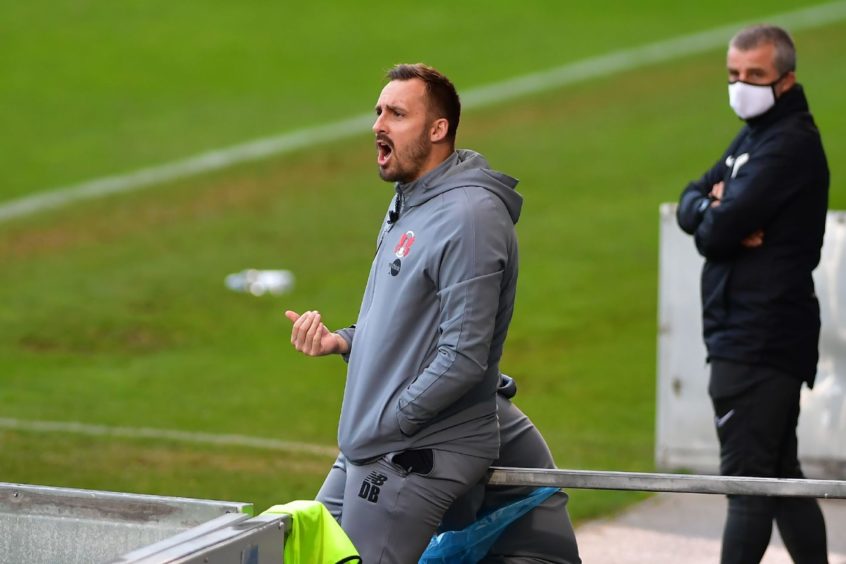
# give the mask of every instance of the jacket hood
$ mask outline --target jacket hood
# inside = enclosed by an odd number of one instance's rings
[[[437,167],[422,177],[409,183],[397,183],[396,189],[403,201],[402,208],[409,208],[420,205],[433,198],[448,191],[458,188],[476,186],[483,188],[496,195],[505,205],[515,225],[519,218],[524,198],[515,190],[518,180],[503,173],[490,169],[486,160],[481,154],[471,150],[458,149]]]

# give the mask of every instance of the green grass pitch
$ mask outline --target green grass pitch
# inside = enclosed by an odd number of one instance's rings
[[[345,369],[339,358],[302,358],[288,344],[289,325],[283,309],[320,309],[330,327],[354,321],[379,225],[393,191],[377,178],[372,140],[366,130],[358,137],[151,188],[0,223],[0,417],[239,434],[333,446]],[[599,2],[570,6],[560,2],[369,3],[315,2],[311,4],[137,1],[106,3],[36,0],[6,9],[0,78],[0,201],[298,128],[331,122],[372,109],[386,69],[396,62],[424,60],[447,71],[461,90],[633,46],[811,5],[780,0],[741,3]],[[684,185],[716,160],[740,124],[728,108],[722,48],[463,114],[458,144],[484,152],[494,167],[520,178],[526,207],[520,221],[521,271],[517,307],[502,365],[519,383],[517,402],[541,428],[562,468],[645,471],[653,470],[656,355],[658,204],[676,199]],[[332,458],[288,452],[159,441],[0,430],[0,481],[251,501],[259,508],[315,494]],[[831,209],[846,207],[841,163],[846,162],[846,115],[842,110],[846,22],[796,33],[800,74],[826,143],[832,174]],[[249,267],[290,269],[296,274],[296,288],[287,296],[255,298],[226,291],[224,275]],[[615,510],[641,494],[572,491],[571,513],[578,520]]]

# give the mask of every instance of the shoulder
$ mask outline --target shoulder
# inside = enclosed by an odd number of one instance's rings
[[[492,215],[507,213],[505,206],[498,196],[481,186],[468,185],[466,186],[458,187],[443,193],[438,198],[438,204],[444,216],[456,221],[476,221]]]
[[[771,141],[779,140],[785,145],[800,145],[806,143],[811,140],[820,138],[820,133],[813,119],[812,115],[808,112],[797,112],[786,116],[772,125],[764,135],[765,138]]]
[[[806,118],[799,116],[789,116],[762,133],[756,143],[754,151],[755,156],[771,156],[788,161],[804,162],[812,155],[821,155],[823,151],[820,134],[810,117]]]

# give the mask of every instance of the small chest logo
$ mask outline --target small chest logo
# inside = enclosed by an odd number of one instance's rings
[[[740,168],[748,162],[750,157],[748,153],[743,153],[737,157],[731,156],[727,157],[725,162],[726,166],[732,168],[731,178],[736,178],[738,172]]]
[[[396,276],[399,274],[401,267],[401,260],[397,258],[394,261],[389,264],[390,273],[392,276]]]
[[[402,264],[400,259],[407,256],[410,252],[415,240],[415,235],[413,231],[406,231],[400,238],[393,250],[394,254],[397,258],[389,264],[390,274],[393,276],[397,276],[401,269]]]
[[[402,235],[399,241],[394,248],[394,253],[397,258],[402,258],[408,255],[415,240],[415,236],[413,231],[408,231]]]
[[[383,474],[373,471],[362,482],[358,496],[363,499],[372,503],[377,503],[378,501],[381,486],[387,481],[388,477]]]

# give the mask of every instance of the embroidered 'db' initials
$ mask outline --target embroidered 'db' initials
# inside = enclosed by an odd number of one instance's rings
[[[379,498],[380,490],[381,487],[389,478],[383,474],[378,473],[374,471],[367,476],[362,483],[358,495],[361,498],[372,503],[377,503]]]

